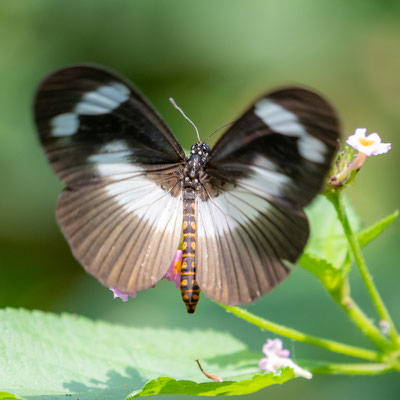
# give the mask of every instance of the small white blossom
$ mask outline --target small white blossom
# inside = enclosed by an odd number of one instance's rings
[[[375,155],[383,154],[388,152],[391,148],[391,143],[382,143],[380,137],[377,133],[373,133],[365,137],[366,132],[366,128],[357,128],[353,134],[347,138],[346,143],[358,151],[368,156]]]
[[[310,372],[303,369],[293,362],[289,357],[290,353],[288,349],[283,349],[283,345],[281,339],[267,339],[266,343],[263,347],[263,352],[266,356],[259,361],[259,368],[266,371],[275,373],[281,367],[288,367],[292,368],[294,372],[297,376],[301,376],[307,379],[311,379],[312,375]]]
[[[379,322],[379,326],[381,331],[384,335],[388,335],[390,332],[390,325],[388,321],[386,320],[380,320]]]

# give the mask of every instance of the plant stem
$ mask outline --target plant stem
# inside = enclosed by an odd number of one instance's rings
[[[217,303],[227,311],[250,323],[259,327],[259,328],[267,330],[277,334],[297,341],[306,343],[321,347],[333,352],[334,352],[373,361],[380,361],[380,357],[379,353],[370,350],[349,345],[334,341],[313,336],[300,332],[294,329],[283,326],[269,321],[250,313],[246,310],[232,306],[228,306],[218,303]]]
[[[384,350],[388,350],[392,349],[392,345],[380,332],[372,322],[364,313],[349,295],[344,298],[339,298],[331,293],[332,297],[348,316],[368,339],[372,341],[377,347]]]
[[[330,364],[313,368],[310,370],[314,374],[335,374],[358,375],[373,375],[382,374],[392,369],[385,364],[381,363],[368,363],[366,364]]]
[[[339,219],[342,225],[357,265],[365,285],[379,315],[381,320],[385,321],[389,324],[390,330],[390,336],[393,343],[397,348],[399,345],[397,332],[391,317],[374,283],[363,256],[361,250],[358,240],[352,229],[344,206],[343,200],[340,191],[328,193],[327,197],[335,207]]]

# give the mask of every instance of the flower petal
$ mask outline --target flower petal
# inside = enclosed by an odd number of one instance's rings
[[[136,292],[128,293],[123,292],[118,290],[119,289],[112,288],[108,288],[113,292],[114,296],[114,300],[116,298],[122,298],[120,299],[124,302],[128,301],[128,297],[135,298],[136,296]]]
[[[379,135],[376,133],[372,133],[366,137],[367,140],[371,140],[375,143],[381,143],[381,139]]]
[[[372,154],[373,155],[377,155],[387,153],[391,148],[391,143],[379,143],[374,150]]]
[[[355,137],[358,138],[365,137],[367,129],[365,128],[357,128],[355,131],[353,136],[357,136]]]
[[[258,365],[260,369],[267,371],[272,371],[271,367],[272,368],[273,368],[270,364],[269,359],[265,357],[260,360]],[[274,370],[273,372],[275,372]]]
[[[289,358],[283,360],[281,366],[289,367],[292,368],[296,376],[301,376],[307,379],[311,379],[312,377],[312,373],[302,368],[296,364],[290,359]]]
[[[166,279],[175,283],[177,288],[181,287],[180,286],[180,275],[182,256],[182,250],[177,250],[175,257],[171,263],[164,277],[164,279]]]
[[[273,356],[271,355],[276,355],[279,357],[287,357],[291,356],[289,350],[285,349],[283,349],[283,344],[281,340],[279,339],[267,339],[267,341],[265,345],[264,343],[263,349],[263,353],[268,357]]]

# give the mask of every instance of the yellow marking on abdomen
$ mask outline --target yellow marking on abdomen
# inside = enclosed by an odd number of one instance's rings
[[[199,293],[200,291],[200,289],[190,289],[186,290],[183,290],[182,293]]]
[[[182,258],[190,257],[194,258],[195,256],[195,254],[189,253],[188,254],[184,254],[183,253]]]

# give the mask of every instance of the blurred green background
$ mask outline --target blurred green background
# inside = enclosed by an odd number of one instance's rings
[[[198,126],[203,137],[221,125],[235,118],[249,102],[266,90],[289,83],[298,83],[313,87],[325,94],[337,108],[343,121],[344,135],[349,135],[357,126],[380,133],[384,141],[393,142],[392,149],[387,155],[369,159],[359,175],[356,184],[348,192],[364,223],[368,224],[389,213],[399,206],[400,45],[400,1],[362,0],[346,2],[307,0],[240,1],[236,0],[200,1],[169,0],[57,1],[47,0],[25,1],[3,0],[0,4],[0,60],[1,84],[0,107],[0,306],[21,307],[82,314],[92,318],[138,326],[199,328],[225,330],[249,344],[251,349],[259,352],[267,335],[227,314],[203,296],[196,313],[189,316],[172,283],[164,281],[127,303],[112,299],[112,293],[86,274],[73,257],[57,226],[54,215],[56,200],[62,186],[52,172],[38,143],[32,120],[32,100],[37,83],[55,68],[78,62],[94,62],[109,66],[131,79],[161,113],[186,149],[195,139],[194,129],[169,105],[168,98],[172,96]],[[310,333],[365,346],[370,346],[328,297],[314,278],[297,267],[289,278],[272,293],[248,307],[250,311]],[[400,399],[400,381],[397,374],[377,377],[335,377],[317,376],[311,381],[297,379],[281,387],[273,387],[246,398],[257,400],[269,397],[321,399]],[[378,287],[395,320],[400,324],[399,255],[400,223],[396,223],[383,236],[366,249],[366,256]],[[326,360],[339,360],[330,354],[301,344],[284,341],[296,359],[319,357]],[[370,315],[376,318],[356,271],[352,272],[353,295]]]

